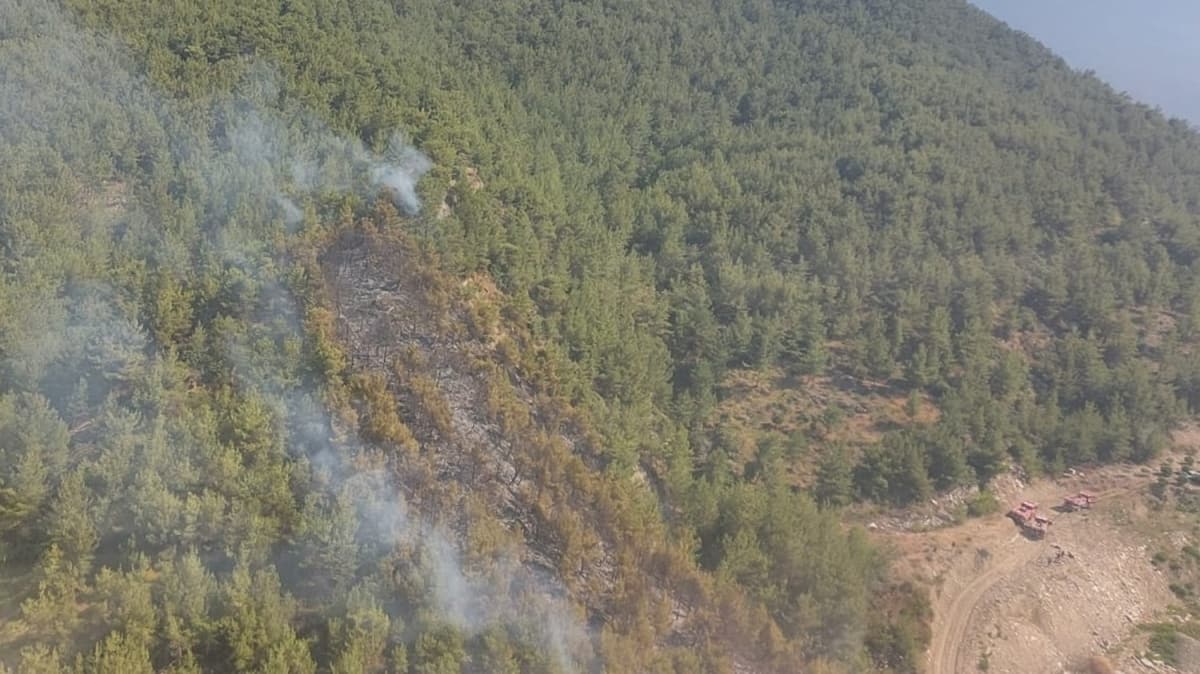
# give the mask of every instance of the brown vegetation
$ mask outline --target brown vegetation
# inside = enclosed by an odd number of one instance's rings
[[[790,669],[793,655],[768,616],[731,587],[717,591],[692,563],[687,552],[672,545],[657,516],[628,506],[649,500],[644,487],[604,475],[598,437],[583,414],[556,391],[553,362],[545,351],[509,323],[502,332],[497,323],[504,297],[480,277],[463,287],[405,262],[421,255],[394,227],[386,209],[372,221],[364,221],[333,238],[319,266],[323,282],[313,295],[331,298],[341,344],[348,350],[347,386],[364,438],[405,449],[391,460],[404,488],[429,502],[446,504],[437,511],[456,529],[468,532],[467,559],[485,560],[520,540],[520,559],[532,568],[552,569],[593,618],[605,625],[605,656],[611,671],[620,671],[618,651],[642,654],[660,651],[665,661],[686,658],[698,647],[720,661],[717,651],[760,667]],[[337,380],[343,361],[340,352],[327,345],[318,364]],[[313,309],[310,319],[319,338],[329,330],[328,313]],[[431,319],[444,311],[444,321]]]
[[[1116,670],[1110,661],[1105,656],[1093,656],[1088,658],[1081,669],[1088,674],[1115,674]]]

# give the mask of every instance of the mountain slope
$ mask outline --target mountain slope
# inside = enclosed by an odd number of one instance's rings
[[[771,671],[916,670],[927,603],[913,588],[889,586],[884,556],[837,522],[837,507],[858,499],[903,504],[994,474],[1012,460],[1035,472],[1083,462],[1152,458],[1171,424],[1200,405],[1200,368],[1191,356],[1200,288],[1200,136],[1125,98],[959,0],[823,2],[459,2],[354,0],[181,4],[16,0],[0,6],[0,205],[4,274],[0,291],[0,530],[7,602],[0,609],[0,660],[10,665],[146,671]],[[817,408],[734,423],[723,415],[742,380],[768,382],[754,400],[814,400]],[[911,402],[910,419],[880,418],[870,433],[836,432],[848,405],[872,405],[862,391]]]

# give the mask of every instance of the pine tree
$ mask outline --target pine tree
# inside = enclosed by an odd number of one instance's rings
[[[939,433],[930,439],[928,446],[929,466],[929,473],[935,487],[940,490],[949,489],[961,483],[968,474],[968,466],[961,441],[947,433]]]
[[[1002,400],[1008,400],[1028,386],[1028,368],[1023,357],[1019,353],[1007,350],[1002,352],[997,362],[992,369],[991,380],[991,388],[993,395]]]
[[[890,343],[885,333],[882,321],[876,314],[871,314],[867,321],[864,335],[861,339],[859,349],[867,372],[870,376],[885,379],[890,378],[895,366]]]
[[[78,621],[76,599],[79,589],[79,576],[67,561],[57,545],[51,544],[43,554],[38,570],[39,579],[36,594],[21,603],[22,620],[36,633],[50,641],[61,641],[67,637]]]
[[[131,572],[124,573],[105,568],[98,573],[95,582],[96,593],[102,600],[102,606],[106,623],[121,630],[121,642],[135,648],[139,646],[144,649],[151,646],[157,624],[156,612],[147,576],[152,572],[145,557],[138,557]]]
[[[1008,455],[1002,436],[993,430],[984,436],[968,450],[966,460],[973,470],[978,483],[982,486],[1004,470]]]
[[[82,577],[90,571],[93,556],[98,540],[94,519],[92,494],[85,484],[82,472],[77,470],[66,477],[58,487],[48,524],[49,540],[62,551],[63,559]]]
[[[304,577],[304,585],[314,598],[326,601],[345,591],[352,579],[358,563],[359,549],[357,538],[359,531],[358,514],[351,495],[357,483],[348,483],[345,492],[326,505],[314,500],[305,513],[302,543],[298,562]],[[384,511],[371,512],[375,505],[369,502],[374,493],[368,488],[360,497],[365,500],[363,507],[369,522],[388,527],[391,523]],[[380,532],[387,536],[391,532]]]
[[[760,597],[764,597],[769,588],[771,567],[769,560],[761,548],[756,534],[752,529],[743,528],[733,533],[726,534],[722,542],[722,558],[717,570],[718,577],[738,583]]]
[[[939,377],[936,367],[925,345],[921,342],[908,357],[905,368],[905,378],[910,386],[919,389],[927,388],[937,382]]]
[[[1108,416],[1100,451],[1101,458],[1111,462],[1128,460],[1133,450],[1133,429],[1123,404],[1116,404]]]
[[[853,485],[853,468],[845,449],[841,444],[833,444],[825,450],[818,467],[814,489],[814,497],[819,504],[829,507],[840,507],[846,505],[850,502]]]
[[[9,485],[0,486],[0,533],[24,533],[31,524],[49,491],[47,466],[42,453],[37,446],[31,446],[15,461]]]
[[[521,674],[521,664],[518,659],[516,650],[510,642],[503,628],[494,627],[485,631],[479,639],[478,655],[476,667],[478,672],[494,672],[498,674]]]
[[[96,645],[91,655],[86,661],[85,670],[89,674],[154,674],[155,670],[151,662],[150,654],[144,641],[140,638],[132,637],[116,631]]]
[[[329,631],[337,654],[331,670],[336,674],[366,674],[385,671],[385,652],[391,627],[391,620],[374,599],[367,588],[360,586],[351,590],[348,596],[346,613],[343,618],[331,621]]]
[[[412,674],[459,674],[461,665],[466,656],[462,636],[458,631],[446,626],[436,626],[421,633],[414,642],[411,669]]]
[[[22,649],[20,655],[20,660],[16,671],[20,674],[66,674],[72,671],[70,667],[63,665],[59,652],[43,644],[36,644]]]

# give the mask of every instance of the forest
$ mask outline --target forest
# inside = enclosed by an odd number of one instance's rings
[[[0,0],[0,672],[407,672],[920,672],[930,613],[926,594],[889,576],[888,553],[842,517],[853,508],[906,506],[962,485],[981,485],[1014,465],[1035,476],[1095,462],[1150,461],[1165,447],[1171,427],[1200,409],[1200,140],[1193,127],[1134,101],[961,0],[494,0],[259,0],[171,3],[148,0]],[[869,441],[838,439],[843,410],[828,408],[801,425],[733,429],[721,411],[746,375],[802,392],[847,382],[908,401],[912,418]]]

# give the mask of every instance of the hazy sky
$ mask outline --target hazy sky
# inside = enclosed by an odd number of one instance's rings
[[[1065,58],[1073,67],[1092,70],[1119,91],[1125,91],[1138,100],[1161,107],[1166,114],[1200,124],[1200,0],[969,0],[1015,28],[1031,35]]]

